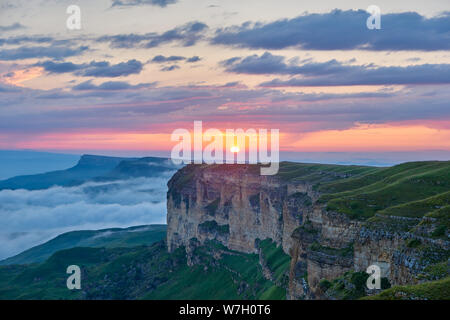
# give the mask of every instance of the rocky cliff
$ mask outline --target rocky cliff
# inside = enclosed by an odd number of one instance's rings
[[[432,168],[421,165],[384,169],[380,168],[282,163],[277,176],[260,176],[258,167],[253,165],[189,165],[178,171],[168,183],[167,208],[167,241],[169,252],[184,245],[189,253],[190,240],[194,238],[200,243],[210,240],[217,240],[229,249],[247,253],[259,253],[259,240],[271,239],[292,257],[289,271],[288,298],[294,299],[335,298],[336,290],[328,290],[341,276],[365,271],[368,266],[375,264],[381,268],[383,278],[390,285],[415,283],[431,279],[427,270],[440,263],[446,262],[449,256],[448,225],[448,199],[449,181],[438,172],[442,169],[447,171],[449,162],[436,163]],[[389,209],[407,205],[413,202],[428,201],[427,192],[420,192],[420,196],[395,194],[389,205],[384,205],[385,198],[373,203],[371,197],[378,192],[382,193],[394,183],[399,188],[411,182],[405,179],[422,167],[424,185],[419,181],[416,189],[430,190],[429,182],[440,178],[437,189],[428,192],[431,197],[441,197],[445,203],[431,209],[424,209],[413,217],[403,214],[390,215]],[[354,285],[341,279],[344,287]],[[363,188],[372,187],[368,192]],[[430,236],[438,231],[437,236]],[[386,177],[391,179],[388,184]],[[324,287],[327,281],[330,285]]]
[[[294,230],[302,224],[304,213],[313,209],[312,204],[316,196],[309,183],[286,183],[277,176],[260,176],[257,168],[249,165],[235,165],[211,166],[188,166],[177,172],[169,182],[169,189],[167,202],[168,210],[168,246],[170,251],[182,245],[187,245],[191,238],[197,238],[201,243],[208,239],[215,239],[231,249],[248,253],[256,253],[258,249],[255,245],[257,239],[265,239],[270,238],[283,247],[285,252],[289,252],[293,242],[291,235]]]

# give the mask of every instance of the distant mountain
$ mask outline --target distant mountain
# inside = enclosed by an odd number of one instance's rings
[[[171,160],[167,158],[149,157],[144,157],[146,158],[132,159],[120,162],[115,168],[106,174],[100,177],[98,177],[94,180],[112,180],[133,178],[140,177],[154,177],[161,176],[162,172],[170,172],[178,170],[181,166],[174,165]]]
[[[7,179],[15,176],[35,174],[64,169],[74,166],[78,161],[81,155],[64,154],[44,152],[21,150],[0,150],[0,180]]]
[[[60,186],[67,187],[79,185],[90,180],[101,181],[123,179],[137,177],[155,177],[164,172],[177,170],[179,167],[172,164],[170,160],[166,158],[147,157],[139,159],[137,158],[126,158],[102,156],[90,155],[83,155],[75,166],[66,170],[53,171],[41,174],[21,176],[14,177],[6,180],[0,181],[0,190],[5,189],[21,189],[34,190],[45,189],[54,186]]]
[[[0,189],[23,189],[32,190],[45,189],[55,185],[62,186],[72,186],[81,184],[87,180],[107,173],[118,165],[121,161],[130,160],[126,158],[109,157],[103,156],[83,155],[75,166],[66,170],[53,171],[41,174],[20,176],[14,177],[0,182]]]
[[[131,247],[145,244],[149,245],[165,238],[167,225],[142,225],[123,229],[119,228],[96,230],[75,231],[62,234],[47,242],[29,249],[17,255],[4,260],[0,261],[0,265],[23,264],[35,263],[44,261],[57,251],[77,247],[105,247],[109,248],[118,247]]]

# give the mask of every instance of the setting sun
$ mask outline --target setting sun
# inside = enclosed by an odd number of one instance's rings
[[[232,146],[230,149],[231,152],[234,153],[238,153],[240,150],[241,149],[237,146]]]

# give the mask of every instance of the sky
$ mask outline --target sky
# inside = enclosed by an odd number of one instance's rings
[[[170,139],[171,133],[177,128],[192,130],[194,121],[202,120],[204,128],[233,129],[280,129],[280,150],[291,157],[306,152],[353,152],[359,155],[372,154],[407,153],[411,160],[438,157],[449,159],[450,152],[450,2],[446,0],[412,1],[371,1],[211,0],[69,0],[0,0],[0,149],[27,149],[82,153],[147,154],[168,155],[174,144]],[[66,27],[66,8],[71,5],[79,6],[81,14],[81,30],[71,30]],[[377,5],[381,11],[381,29],[368,30],[366,22],[370,15],[366,10],[369,5]]]

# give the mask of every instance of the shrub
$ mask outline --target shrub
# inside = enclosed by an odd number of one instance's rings
[[[319,284],[319,288],[324,292],[329,289],[332,285],[332,283],[326,279],[321,279],[323,280],[320,280]]]
[[[420,247],[421,241],[418,239],[412,239],[407,242],[407,247],[412,248],[417,248],[419,245]]]
[[[441,225],[439,226],[433,231],[431,235],[433,236],[431,237],[441,237],[445,235],[446,230],[446,226],[445,225]]]

